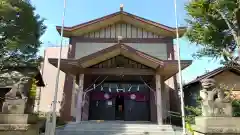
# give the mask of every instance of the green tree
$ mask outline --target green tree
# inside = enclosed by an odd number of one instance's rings
[[[234,99],[232,103],[233,107],[233,116],[236,117],[240,117],[240,100],[239,99],[235,99],[235,101]]]
[[[18,0],[1,0],[0,3],[0,72],[6,72],[8,67],[27,66],[38,66],[42,60],[40,56],[37,55],[39,47],[40,47],[41,43],[39,39],[44,33],[46,28],[43,23],[44,19],[41,19],[39,15],[34,13],[35,9],[28,1]]]
[[[188,38],[190,42],[195,43],[198,45],[201,45],[201,48],[194,56],[198,58],[205,56],[215,58],[224,58],[224,62],[234,61],[235,59],[233,54],[238,47],[240,47],[240,28],[239,30],[240,22],[240,0],[193,0],[187,4],[185,8],[189,17],[187,21],[190,26],[186,33],[186,37]]]

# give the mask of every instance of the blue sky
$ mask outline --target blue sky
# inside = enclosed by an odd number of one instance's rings
[[[137,15],[150,20],[155,21],[168,26],[175,27],[174,5],[173,0],[67,0],[65,20],[65,26],[71,26],[75,25],[113,13],[119,11],[120,4],[124,4],[124,11]],[[46,32],[41,39],[43,44],[40,50],[40,53],[42,56],[44,48],[51,46],[55,46],[59,45],[60,41],[60,37],[56,30],[55,26],[58,25],[60,26],[62,21],[63,0],[31,0],[32,4],[36,7],[36,13],[40,14],[40,16],[46,19],[45,23],[48,27]],[[185,38],[180,39],[181,55],[181,59],[189,60],[189,59],[193,60],[193,64],[189,67],[183,71],[183,80],[186,82],[190,81],[198,76],[203,74],[207,70],[212,70],[220,66],[218,61],[215,61],[210,58],[203,58],[200,60],[196,60],[192,58],[192,54],[197,51],[199,47],[189,43]],[[178,7],[177,8],[179,23],[180,26],[186,26],[184,19],[186,17],[186,13],[184,9],[184,4],[189,0],[177,0]],[[64,45],[68,45],[68,39],[64,39]]]

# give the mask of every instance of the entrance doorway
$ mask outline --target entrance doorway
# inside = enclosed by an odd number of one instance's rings
[[[115,119],[118,120],[124,120],[124,96],[120,95],[119,94],[116,98],[115,105]]]
[[[120,82],[105,82],[107,83],[103,83],[101,87],[97,87],[95,90],[91,91],[90,96],[89,116],[89,120],[110,120],[131,121],[149,121],[150,117],[150,101],[149,90],[144,84],[131,82],[130,83]]]

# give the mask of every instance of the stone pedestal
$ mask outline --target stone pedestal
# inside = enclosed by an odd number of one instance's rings
[[[36,115],[26,114],[0,114],[0,135],[38,135],[39,133],[39,129],[38,118]]]
[[[240,118],[238,117],[196,117],[195,120],[195,125],[193,125],[194,135],[240,135]]]
[[[26,100],[20,99],[17,99],[13,100],[5,100],[4,104],[3,102],[2,112],[8,114],[22,114],[24,113]]]

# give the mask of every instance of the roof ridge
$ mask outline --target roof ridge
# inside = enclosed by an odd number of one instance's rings
[[[160,22],[153,21],[149,19],[144,18],[130,13],[123,11],[120,11],[107,15],[104,16],[99,18],[76,25],[75,25],[71,27],[64,27],[64,31],[65,30],[69,32],[74,31],[74,30],[86,27],[90,25],[93,25],[100,22],[101,21],[103,21],[110,18],[114,17],[118,15],[124,15],[136,20],[137,21],[141,21],[143,23],[154,26],[160,29],[163,29],[171,33],[174,33],[176,28],[168,26],[164,24],[158,23]],[[183,31],[182,32],[182,33],[184,32],[186,27],[179,27],[179,30]],[[56,30],[57,28],[58,32],[60,32],[61,26],[56,26]]]

